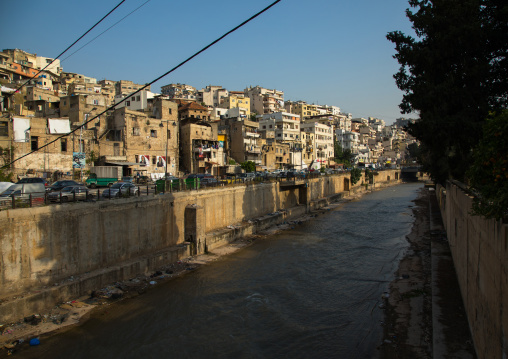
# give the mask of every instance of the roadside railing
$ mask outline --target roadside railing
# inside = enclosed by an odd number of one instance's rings
[[[340,175],[349,172],[345,170],[326,173],[318,171],[301,173],[285,172],[277,173],[261,174],[255,177],[237,177],[233,176],[223,177],[206,178],[202,180],[173,179],[155,183],[142,184],[126,189],[119,189],[103,188],[89,189],[85,192],[77,193],[63,196],[61,192],[58,196],[51,195],[49,192],[18,195],[12,195],[5,197],[0,197],[0,210],[10,209],[40,207],[55,204],[86,202],[108,201],[116,199],[133,197],[148,196],[152,196],[169,193],[186,191],[201,190],[228,186],[243,185],[255,185],[272,182],[286,182],[305,181],[309,179]]]

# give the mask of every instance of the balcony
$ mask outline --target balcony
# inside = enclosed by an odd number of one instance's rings
[[[246,131],[243,135],[245,136],[243,137],[248,137],[259,138],[260,136],[260,134],[259,133]]]
[[[260,154],[261,152],[261,150],[259,146],[246,146],[244,150],[245,152],[249,153]]]

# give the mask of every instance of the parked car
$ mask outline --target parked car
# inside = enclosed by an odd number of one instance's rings
[[[216,186],[218,185],[218,181],[214,176],[210,175],[204,175],[200,180],[201,185],[206,186]]]
[[[134,181],[133,177],[129,176],[124,176],[121,181],[123,182],[134,183]]]
[[[45,187],[48,187],[48,183],[46,179],[38,177],[26,177],[21,179],[15,184],[33,183],[40,183],[44,184]]]
[[[71,186],[78,186],[83,185],[73,180],[61,180],[54,182],[49,188],[50,191],[59,191],[66,187]]]
[[[71,186],[65,187],[60,191],[54,191],[49,193],[47,197],[49,201],[54,202],[58,202],[79,201],[77,200],[83,201],[90,200],[95,197],[93,194],[88,192],[89,191],[87,187],[79,185],[80,186]]]
[[[35,183],[18,183],[11,186],[6,190],[0,194],[0,204],[7,205],[11,202],[13,197],[20,200],[24,201],[28,201],[31,197],[33,202],[43,202],[45,194],[45,188],[43,183],[39,182]]]
[[[105,198],[110,198],[124,196],[129,196],[137,195],[139,190],[139,188],[135,185],[131,183],[125,182],[117,182],[103,192],[102,195]]]
[[[255,174],[251,172],[249,173],[240,173],[237,177],[244,181],[250,181],[254,180],[255,176]]]

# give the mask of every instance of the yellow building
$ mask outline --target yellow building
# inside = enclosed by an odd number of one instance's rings
[[[318,110],[318,106],[313,104],[307,104],[306,102],[302,101],[294,102],[290,101],[286,101],[285,106],[286,111],[291,113],[298,114],[302,120],[305,118],[312,116],[316,116],[320,114]]]
[[[230,109],[236,108],[240,108],[244,109],[247,117],[250,117],[250,98],[244,96],[243,92],[230,91],[229,96],[224,98],[221,103],[220,107]]]

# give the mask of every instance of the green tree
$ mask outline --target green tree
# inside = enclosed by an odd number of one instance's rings
[[[352,185],[354,185],[361,179],[362,173],[360,169],[356,167],[350,170],[350,180]]]
[[[473,202],[473,214],[482,215],[488,218],[494,218],[499,219],[507,215],[508,205],[508,111],[504,111],[503,113],[488,119],[484,127],[484,136],[474,151],[472,165],[468,172],[469,183],[476,196]]]
[[[409,4],[415,11],[407,10],[407,16],[412,23],[417,37],[406,36],[399,31],[390,32],[386,37],[396,45],[396,58],[401,66],[399,70],[394,76],[397,85],[404,93],[400,107],[403,113],[419,112],[420,119],[409,126],[409,132],[421,142],[421,159],[424,170],[428,171],[435,181],[442,183],[450,177],[464,181],[466,171],[471,161],[472,149],[481,138],[483,123],[490,111],[507,106],[507,78],[508,70],[506,56],[508,46],[506,40],[508,12],[506,2],[498,0],[409,0]]]
[[[247,172],[254,172],[256,168],[256,166],[254,162],[252,161],[245,161],[240,164],[241,168],[245,170]]]
[[[335,139],[334,141],[334,156],[335,162],[344,164],[348,167],[351,166],[354,159],[354,156],[349,149],[343,150],[342,146]]]

